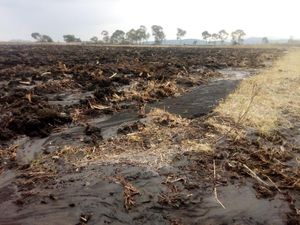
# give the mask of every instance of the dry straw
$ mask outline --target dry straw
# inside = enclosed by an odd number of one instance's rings
[[[282,129],[291,127],[290,121],[296,118],[299,118],[300,112],[300,49],[293,49],[280,60],[276,62],[272,68],[264,71],[257,75],[243,81],[238,89],[225,100],[215,111],[220,115],[224,117],[233,119],[236,124],[253,127],[261,133],[265,135],[272,135],[273,132]]]

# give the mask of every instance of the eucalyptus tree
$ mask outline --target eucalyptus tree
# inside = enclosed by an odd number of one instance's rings
[[[125,40],[125,32],[121,30],[117,30],[111,35],[110,40],[110,42],[113,44],[120,44],[124,42]]]
[[[109,32],[105,30],[104,30],[101,32],[102,40],[104,43],[109,43],[110,39],[109,34]]]
[[[165,35],[162,27],[158,25],[154,25],[150,28],[152,28],[152,35],[153,35],[155,40],[155,44],[162,44],[163,40],[165,40],[166,36]]]
[[[184,30],[180,28],[177,28],[177,32],[176,37],[177,35],[177,40],[181,40],[186,34],[187,32]]]
[[[224,30],[220,30],[218,34],[219,34],[219,38],[220,38],[222,44],[224,44],[225,40],[227,39],[229,34],[223,29]]]
[[[237,29],[237,30],[232,32],[231,35],[232,39],[232,43],[235,45],[238,44],[242,44],[244,40],[243,37],[247,34],[241,29]]]
[[[208,43],[210,38],[211,38],[211,34],[207,31],[203,31],[205,32],[202,32],[202,36],[203,38],[206,42],[207,43]]]
[[[74,36],[76,35],[68,34],[67,35],[63,35],[63,37],[64,41],[68,43],[77,42],[81,42],[81,39],[76,37]]]

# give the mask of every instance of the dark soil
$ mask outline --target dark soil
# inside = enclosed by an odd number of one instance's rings
[[[0,189],[0,225],[113,224],[149,224],[166,225],[202,224],[206,225],[245,224],[257,225],[262,224],[278,225],[283,224],[299,224],[295,203],[299,190],[290,192],[280,186],[283,191],[265,187],[250,177],[242,167],[243,163],[264,171],[275,181],[285,187],[289,181],[285,176],[288,172],[295,180],[298,175],[280,162],[288,163],[292,158],[274,154],[271,148],[263,154],[257,154],[257,143],[236,143],[232,140],[222,140],[216,147],[216,152],[189,152],[174,155],[170,164],[159,168],[152,168],[132,162],[83,164],[70,163],[61,152],[65,146],[74,146],[78,149],[87,145],[96,150],[106,139],[115,144],[113,136],[129,135],[143,131],[145,127],[143,116],[153,107],[159,107],[188,118],[198,118],[210,112],[216,104],[236,87],[238,80],[210,81],[221,76],[220,70],[229,68],[258,69],[281,55],[283,51],[278,49],[222,48],[171,48],[111,47],[36,45],[21,46],[3,45],[0,49]],[[206,126],[204,117],[190,124],[198,129],[192,136],[202,136],[205,130],[212,129]],[[74,157],[82,159],[87,156],[83,149],[74,153]],[[216,186],[219,199],[226,206],[225,210],[213,195]],[[186,93],[179,97],[173,97],[180,88]],[[160,126],[170,126],[169,121],[160,120]],[[128,94],[128,87],[136,87],[132,95]],[[156,86],[149,91],[150,84]],[[214,172],[214,162],[216,166],[216,176]],[[40,154],[46,157],[40,159]]]
[[[169,48],[107,47],[71,46],[9,45],[1,45],[0,50],[0,116],[0,142],[4,143],[20,134],[24,134],[31,137],[44,137],[49,135],[53,129],[71,122],[76,109],[80,111],[82,117],[87,118],[96,114],[109,113],[127,108],[133,103],[133,107],[138,107],[150,101],[158,100],[175,94],[176,93],[162,82],[174,82],[178,87],[187,88],[201,84],[204,81],[221,75],[215,70],[230,67],[260,68],[264,66],[264,61],[273,59],[278,56],[280,50],[272,49],[188,48]],[[138,82],[137,92],[145,91],[151,80],[158,83],[156,89],[150,90],[148,99],[137,95],[128,98],[122,88]],[[94,104],[108,105],[109,109],[98,110],[93,108]],[[192,74],[197,79],[191,79],[190,74]],[[91,109],[97,112],[91,114]],[[115,95],[119,96],[116,101]]]

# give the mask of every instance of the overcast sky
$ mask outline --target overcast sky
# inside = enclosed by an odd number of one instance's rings
[[[50,35],[54,40],[62,40],[62,35],[67,34],[74,34],[83,40],[87,40],[93,36],[99,36],[100,32],[105,29],[111,32],[116,29],[123,29],[125,32],[131,28],[137,28],[141,25],[146,25],[150,31],[151,25],[155,24],[160,25],[164,28],[167,38],[173,40],[176,36],[176,28],[179,27],[187,30],[186,38],[201,38],[201,34],[205,29],[212,33],[224,29],[230,32],[236,29],[242,29],[246,32],[247,37],[260,36],[264,36],[280,38],[288,38],[292,36],[295,38],[300,38],[300,31],[299,27],[300,15],[299,11],[300,7],[299,0],[150,0],[55,0],[0,0],[0,40],[25,39],[30,40],[30,33],[37,32]]]

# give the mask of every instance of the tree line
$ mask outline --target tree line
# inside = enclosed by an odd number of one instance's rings
[[[215,43],[219,41],[223,44],[228,38],[229,37],[229,33],[227,33],[224,29],[222,31],[221,29],[218,33],[214,33],[210,34],[208,31],[204,31],[202,34],[203,39],[208,43],[210,43],[217,44]],[[243,38],[246,34],[243,30],[239,29],[237,29],[231,33],[231,41],[233,45],[242,44],[244,40]]]
[[[90,38],[89,42],[96,44],[141,44],[147,42],[150,37],[150,34],[145,26],[141,25],[138,29],[131,29],[125,33],[123,30],[118,29],[111,34],[106,30],[101,31],[101,37],[99,38],[96,36]],[[208,44],[215,44],[218,42],[224,44],[227,39],[231,34],[231,42],[233,45],[242,44],[244,39],[243,39],[246,34],[243,30],[239,29],[234,31],[229,34],[223,29],[216,33],[210,33],[207,31],[202,32],[202,37],[206,42]],[[166,40],[166,36],[162,27],[158,25],[152,25],[151,28],[151,33],[154,39],[154,44],[160,45]],[[36,32],[31,34],[31,37],[38,42],[54,42],[50,36],[42,34]],[[82,42],[81,39],[71,34],[63,35],[64,42],[71,43]],[[178,27],[176,35],[177,40],[181,42],[182,38],[186,35],[187,31]],[[269,43],[265,36],[262,41],[264,43]],[[198,44],[195,41],[194,44]]]

